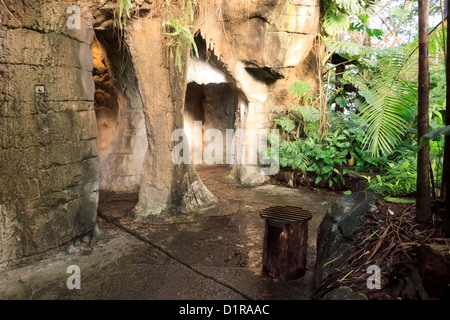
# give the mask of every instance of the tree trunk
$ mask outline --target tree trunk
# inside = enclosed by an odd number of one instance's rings
[[[421,137],[429,132],[429,84],[430,80],[429,71],[428,43],[429,21],[429,0],[419,0],[419,61],[418,84],[418,140],[420,141]],[[417,187],[416,210],[416,218],[418,222],[424,222],[428,220],[431,215],[430,181],[429,172],[429,145],[419,150],[417,164]]]
[[[128,30],[127,41],[138,80],[140,93],[143,101],[148,141],[148,150],[145,158],[141,176],[141,185],[138,203],[134,209],[135,215],[143,217],[153,215],[158,215],[164,212],[189,212],[214,204],[217,200],[203,184],[192,165],[188,164],[181,164],[177,165],[172,162],[171,153],[173,148],[178,142],[172,141],[172,134],[175,129],[182,129],[184,117],[183,113],[186,88],[186,69],[181,74],[177,74],[177,70],[166,46],[168,40],[163,37],[162,17],[153,16],[136,20]],[[186,57],[184,61],[187,67],[188,52],[187,47],[183,49]]]
[[[450,137],[445,135],[444,153],[443,166],[441,190],[441,198],[446,200],[446,211],[445,215],[446,223],[446,232],[450,237],[450,206],[449,202],[450,196]],[[447,30],[447,38],[446,40],[447,44],[446,59],[447,60],[446,67],[446,79],[447,83],[446,96],[446,125],[450,125],[450,114],[449,110],[450,102],[450,88],[448,84],[450,83],[450,76],[449,61],[448,48],[450,48],[450,39],[449,35]],[[444,15],[448,15],[449,1],[445,1],[445,11]],[[448,31],[448,20],[442,22],[446,24],[446,26]]]

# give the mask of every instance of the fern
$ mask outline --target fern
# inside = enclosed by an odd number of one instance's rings
[[[298,111],[301,115],[302,118],[307,122],[314,122],[319,121],[320,117],[320,113],[318,109],[314,108],[309,108],[301,106],[297,106],[294,111]]]
[[[337,53],[348,60],[359,60],[362,58],[371,59],[373,55],[377,54],[377,49],[352,42],[346,41],[336,41],[325,37],[324,41],[329,51]]]
[[[280,155],[280,167],[290,167],[295,170],[297,169],[301,171],[302,173],[306,173],[311,164],[312,164],[310,159],[308,156],[309,153],[307,149],[307,145],[301,140],[295,141],[283,141],[280,145],[279,149]]]

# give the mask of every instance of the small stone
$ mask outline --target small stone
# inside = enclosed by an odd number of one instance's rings
[[[79,250],[73,245],[71,245],[68,250],[68,253],[75,253]]]
[[[98,224],[95,224],[95,226],[93,232],[93,236],[96,237],[101,237],[103,235],[103,231],[99,228]]]
[[[361,293],[354,292],[350,287],[345,286],[334,289],[323,296],[322,300],[368,300],[367,296]]]

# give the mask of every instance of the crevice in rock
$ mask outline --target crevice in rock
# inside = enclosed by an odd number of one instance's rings
[[[141,172],[146,151],[148,146],[142,100],[138,88],[137,81],[130,54],[112,30],[96,30],[96,39],[93,44],[92,49],[94,60],[94,81],[96,86],[95,99],[95,109],[97,121],[99,158],[100,190],[105,191],[126,192],[138,192],[141,182]]]
[[[274,84],[277,80],[282,79],[285,77],[273,69],[268,67],[261,67],[254,63],[247,61],[246,61],[244,62],[246,66],[245,68],[248,73],[255,79],[259,81],[263,82],[268,85],[270,85]]]
[[[268,19],[264,17],[259,15],[252,15],[254,16],[250,16],[249,19],[249,20],[254,19],[259,19],[270,25],[271,25],[270,21],[266,20]]]

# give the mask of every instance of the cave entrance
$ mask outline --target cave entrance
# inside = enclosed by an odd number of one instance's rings
[[[129,53],[121,46],[117,37],[112,30],[95,30],[95,38],[92,45],[92,50],[94,66],[93,73],[95,85],[95,109],[98,131],[99,184],[100,196],[100,201],[111,195],[123,194],[132,195],[136,200],[141,182],[141,172],[146,151],[148,146],[142,100],[138,90],[138,83]]]
[[[200,35],[196,35],[196,41],[199,52],[199,58],[192,57],[189,62],[188,75],[187,77],[188,81],[186,93],[184,115],[184,126],[191,150],[191,162],[194,163],[194,139],[199,137],[194,132],[195,123],[201,122],[202,137],[204,137],[205,132],[210,129],[215,129],[220,131],[223,138],[223,161],[222,165],[226,165],[231,169],[232,165],[227,162],[227,130],[245,129],[245,124],[248,102],[243,92],[237,88],[235,80],[227,73],[226,68],[215,55],[213,51],[207,49],[206,43]],[[212,141],[202,141],[202,153],[209,144],[214,141],[214,137]],[[201,176],[204,166],[204,161],[202,167],[197,170]]]

